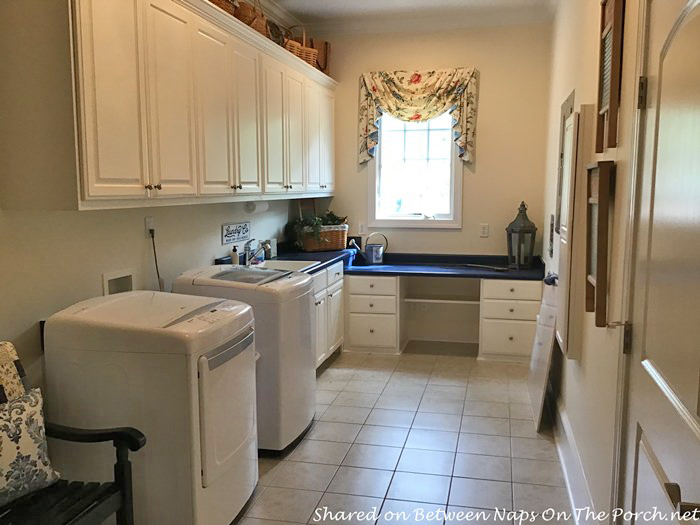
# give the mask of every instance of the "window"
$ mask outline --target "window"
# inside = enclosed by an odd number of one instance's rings
[[[455,174],[460,166],[452,136],[452,116],[447,112],[426,122],[403,122],[387,114],[383,115],[380,120],[379,152],[376,159],[375,192],[371,192],[374,198],[370,208],[375,214],[370,219],[371,226],[441,227],[460,227],[461,220],[460,211],[461,184]]]

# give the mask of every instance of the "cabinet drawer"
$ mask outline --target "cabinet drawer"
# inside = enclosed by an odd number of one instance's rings
[[[354,347],[397,347],[397,336],[396,315],[381,314],[377,315],[369,314],[360,314],[354,313],[349,315],[349,333],[350,345]]]
[[[329,287],[339,281],[343,279],[343,261],[336,263],[327,268],[326,273],[327,271],[327,284]]]
[[[531,352],[534,340],[536,329],[536,322],[530,321],[512,321],[485,319],[482,322],[481,344],[480,353],[486,355],[496,355],[529,356]]]
[[[493,280],[486,279],[482,281],[482,297],[489,299],[504,299],[527,300],[534,300],[538,301],[541,299],[542,285],[540,281]]]
[[[388,314],[392,314],[396,313],[396,300],[395,296],[383,296],[361,295],[349,295],[349,311],[355,313],[367,313]]]
[[[327,268],[316,273],[312,274],[313,282],[313,289],[314,295],[324,290],[328,287],[327,276]]]
[[[489,299],[482,302],[482,318],[520,320],[536,321],[540,305],[539,301],[520,301],[498,300]]]
[[[347,291],[351,294],[378,295],[396,295],[397,291],[397,279],[393,277],[351,276],[348,276],[348,283],[349,287]]]

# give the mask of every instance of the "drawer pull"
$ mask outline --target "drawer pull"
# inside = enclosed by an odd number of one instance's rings
[[[509,336],[508,339],[509,341],[513,341],[514,339],[514,337],[513,336]]]
[[[509,308],[509,312],[512,313],[514,312],[514,308]]]
[[[373,302],[372,304],[371,302],[369,305],[370,308],[373,308],[374,306]]]
[[[341,273],[339,272],[335,272],[335,276],[337,277],[341,275]]]
[[[370,329],[369,331],[370,333],[374,333],[374,329]]]
[[[510,292],[513,293],[515,292],[515,288],[510,288]]]

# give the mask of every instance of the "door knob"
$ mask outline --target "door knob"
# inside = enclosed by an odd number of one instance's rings
[[[700,514],[700,503],[691,503],[682,501],[680,484],[668,482],[663,485],[673,505],[680,514],[681,518],[686,517],[696,519]]]

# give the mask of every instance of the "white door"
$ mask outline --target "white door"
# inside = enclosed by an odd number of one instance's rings
[[[569,116],[564,125],[562,169],[562,174],[559,247],[559,259],[557,291],[557,317],[555,334],[563,354],[568,355],[567,340],[569,313],[569,300],[571,272],[571,235],[573,226],[574,194],[576,175],[577,160],[576,156],[578,139],[578,113],[574,112]]]
[[[194,35],[194,55],[197,131],[199,193],[204,195],[229,194],[233,193],[233,163],[231,143],[231,84],[229,63],[231,50],[230,39],[227,35],[202,20],[197,20]]]
[[[233,116],[235,143],[234,151],[235,165],[235,185],[237,194],[256,194],[262,192],[262,187],[260,115],[260,54],[255,48],[237,40],[233,40],[233,60],[234,98]]]
[[[287,122],[286,131],[287,186],[288,192],[304,192],[304,168],[305,156],[304,125],[304,76],[294,70],[287,68],[285,75],[285,95],[286,109],[285,113]]]
[[[78,63],[77,74],[80,104],[83,195],[87,199],[94,197],[146,197],[148,184],[143,87],[141,83],[143,59],[140,0],[78,0],[75,5],[77,59]]]
[[[321,160],[321,189],[324,191],[333,191],[335,180],[334,164],[335,160],[334,152],[335,140],[334,122],[335,100],[335,96],[333,92],[329,90],[322,90],[320,110],[320,138]]]
[[[147,31],[146,35],[150,144],[151,183],[154,187],[154,196],[184,196],[195,195],[197,190],[194,148],[194,109],[193,105],[191,41],[190,34],[191,13],[170,0],[147,0]]]
[[[313,82],[307,81],[305,87],[305,127],[307,159],[305,171],[306,171],[306,192],[320,191],[321,187],[320,114],[320,104],[321,102],[319,86]]]
[[[700,177],[700,14],[700,1],[652,0],[648,4],[648,51],[646,66],[649,88],[648,106],[642,121],[643,142],[640,199],[636,217],[636,244],[632,312],[633,344],[630,358],[624,498],[625,506],[639,512],[657,507],[659,511],[700,508],[700,352],[698,348],[700,337]],[[676,518],[651,520],[656,523],[678,523]]]
[[[316,362],[317,366],[321,364],[327,355],[327,342],[328,338],[327,331],[327,324],[326,289],[314,295],[315,315],[315,334],[316,356]]]
[[[266,193],[285,193],[287,188],[285,169],[285,122],[284,85],[285,81],[284,72],[284,66],[271,58],[263,57],[263,102],[264,124],[264,152],[265,166],[264,189]]]
[[[328,355],[342,343],[343,339],[344,326],[343,293],[343,281],[341,280],[332,287],[328,289],[327,298],[327,323],[328,327],[327,344],[327,349]]]

